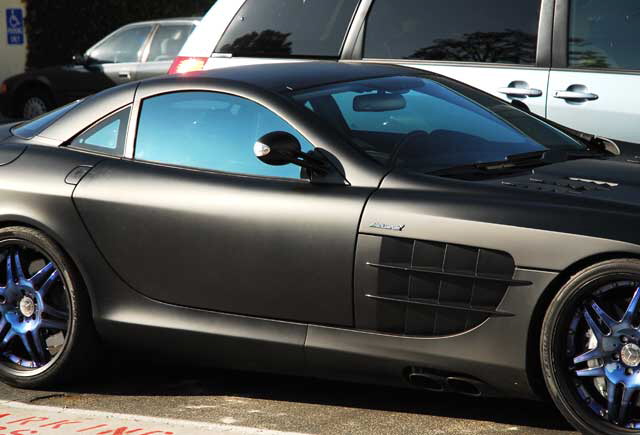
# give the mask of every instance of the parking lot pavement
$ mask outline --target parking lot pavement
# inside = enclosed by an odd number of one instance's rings
[[[506,433],[556,435],[573,433],[568,425],[550,404],[516,400],[480,399],[418,391],[281,376],[168,366],[147,367],[144,363],[130,361],[116,364],[80,385],[66,391],[24,391],[0,385],[0,421],[0,425],[25,417],[48,419],[29,422],[19,428],[34,430],[28,433],[47,435],[49,427],[41,427],[54,419],[81,422],[50,432],[59,434],[74,433],[118,435],[118,428],[126,427],[119,434],[143,435],[147,433],[185,435],[228,433],[239,434],[275,433],[318,434],[404,434],[495,434]],[[107,425],[81,432],[87,420]],[[200,422],[190,427],[185,421]],[[20,403],[30,405],[23,410]]]

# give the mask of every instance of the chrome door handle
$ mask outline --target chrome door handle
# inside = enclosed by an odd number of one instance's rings
[[[131,73],[127,71],[122,71],[118,73],[118,76],[121,78],[127,79],[131,79]]]
[[[539,97],[543,95],[542,91],[538,89],[528,88],[507,87],[498,89],[498,92],[504,94],[508,96],[521,97]]]
[[[573,100],[594,101],[600,98],[598,95],[593,93],[573,91],[567,91],[555,91],[554,98],[562,99],[567,100]]]

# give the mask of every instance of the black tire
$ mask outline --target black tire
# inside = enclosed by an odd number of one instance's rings
[[[11,363],[0,355],[0,380],[12,386],[29,389],[43,389],[55,387],[80,379],[94,370],[99,359],[98,355],[99,345],[92,318],[90,302],[78,272],[70,259],[55,242],[43,233],[31,228],[14,226],[0,229],[0,250],[17,244],[38,250],[51,261],[58,270],[62,291],[66,291],[68,306],[68,326],[64,343],[56,357],[51,359],[49,364],[37,370],[20,370],[13,367]]]
[[[590,399],[585,400],[579,396],[576,380],[568,368],[572,361],[568,354],[571,350],[568,345],[568,336],[574,333],[571,327],[571,321],[586,299],[591,298],[593,289],[609,282],[640,282],[640,260],[632,259],[616,259],[595,264],[574,275],[562,288],[550,304],[542,325],[540,350],[543,374],[550,395],[562,414],[572,425],[585,434],[621,434],[640,433],[637,429],[630,429],[611,423],[603,416],[598,415],[588,405]]]
[[[47,89],[40,87],[36,87],[34,88],[30,88],[24,91],[21,95],[16,112],[17,116],[22,119],[32,119],[53,109],[53,102],[50,94]]]

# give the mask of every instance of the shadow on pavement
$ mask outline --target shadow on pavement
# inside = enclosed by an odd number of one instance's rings
[[[114,361],[106,368],[99,380],[74,387],[70,393],[117,396],[159,396],[163,397],[222,396],[342,407],[481,421],[551,430],[573,431],[552,404],[523,400],[466,397],[459,395],[386,387],[277,375],[250,373],[216,369],[187,368],[174,365],[149,365],[145,363]]]

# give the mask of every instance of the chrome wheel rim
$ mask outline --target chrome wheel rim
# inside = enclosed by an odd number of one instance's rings
[[[33,375],[49,368],[61,354],[65,345],[70,323],[69,309],[70,303],[67,291],[57,266],[40,250],[29,243],[13,243],[0,245],[0,311],[0,367],[17,375]]]
[[[23,109],[23,115],[25,119],[32,119],[41,115],[47,112],[47,108],[46,104],[42,98],[38,97],[31,97],[25,101]]]
[[[640,429],[640,415],[638,411],[638,402],[640,390],[640,290],[640,281],[618,280],[593,287],[593,289],[577,308],[571,320],[567,337],[567,349],[569,369],[578,399],[593,413],[599,418],[620,428]]]

